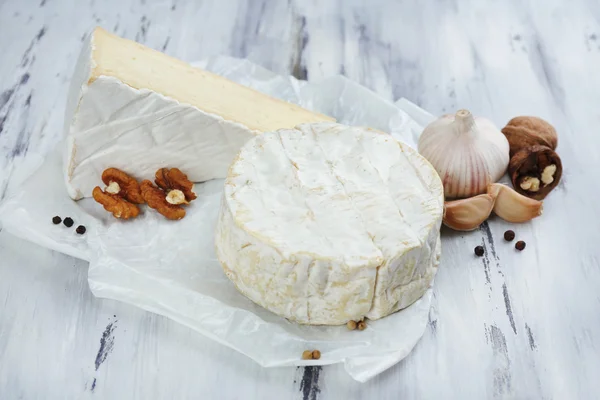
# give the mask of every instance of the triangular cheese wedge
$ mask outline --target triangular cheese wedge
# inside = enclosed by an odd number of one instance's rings
[[[199,182],[226,176],[229,165],[245,142],[259,133],[285,128],[292,128],[302,123],[334,120],[329,117],[312,112],[290,103],[270,97],[132,41],[123,39],[97,27],[85,42],[71,83],[65,119],[67,140],[65,159],[65,179],[69,194],[74,199],[89,197],[94,187],[101,184],[101,172],[109,167],[118,168],[139,179],[152,179],[156,170],[163,167],[176,167],[185,172],[192,181]]]

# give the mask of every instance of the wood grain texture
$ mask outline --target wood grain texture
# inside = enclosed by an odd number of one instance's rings
[[[201,392],[227,399],[335,398],[418,399],[534,399],[595,398],[600,390],[600,267],[600,231],[594,226],[600,212],[594,197],[600,169],[597,105],[600,101],[600,5],[592,0],[560,1],[457,1],[309,0],[305,1],[231,0],[118,0],[96,1],[52,0],[0,0],[0,197],[15,184],[29,152],[46,152],[61,136],[67,86],[84,34],[96,24],[190,62],[220,53],[247,58],[277,72],[313,79],[342,73],[391,100],[404,96],[436,115],[465,107],[502,125],[515,115],[537,115],[550,121],[559,130],[559,152],[566,170],[561,185],[546,199],[544,215],[533,223],[511,227],[528,246],[521,254],[501,238],[509,225],[494,218],[469,235],[443,230],[443,261],[435,285],[435,295],[427,333],[407,359],[364,385],[352,381],[341,367],[262,369],[246,358],[162,317],[115,302],[93,298],[87,287],[85,263],[31,245],[0,233],[0,398],[196,398]],[[485,258],[473,257],[475,245],[485,246]]]

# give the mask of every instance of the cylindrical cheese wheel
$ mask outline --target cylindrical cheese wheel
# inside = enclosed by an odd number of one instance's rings
[[[225,184],[224,195],[216,231],[216,252],[225,272],[241,293],[268,310],[298,323],[321,325],[336,325],[364,318],[377,319],[409,306],[423,295],[430,285],[436,272],[440,254],[440,229],[443,213],[443,185],[433,167],[413,149],[384,133],[332,123],[317,123],[260,135],[245,144],[231,166]]]

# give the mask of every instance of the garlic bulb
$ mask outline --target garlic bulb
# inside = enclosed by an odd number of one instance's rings
[[[427,126],[419,139],[418,150],[434,167],[442,179],[446,198],[463,198],[475,196],[486,192],[488,185],[499,180],[506,171],[509,161],[509,143],[505,136],[487,119],[473,116],[468,110],[460,110],[454,115],[444,115]]]

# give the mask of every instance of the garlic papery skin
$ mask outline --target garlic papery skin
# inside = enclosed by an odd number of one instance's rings
[[[444,115],[428,125],[424,130],[419,139],[418,148],[419,153],[427,159],[437,171],[444,185],[444,192],[447,199],[472,197],[486,192],[488,185],[498,181],[506,171],[509,163],[509,144],[507,139],[497,127],[488,119],[473,116],[468,110],[458,110],[455,115]]]

